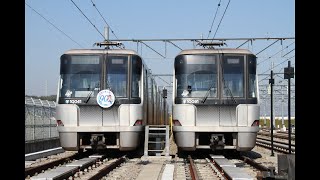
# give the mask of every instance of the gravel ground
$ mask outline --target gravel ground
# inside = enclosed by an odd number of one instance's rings
[[[274,152],[274,156],[271,156],[271,150],[266,149],[262,147],[256,146],[250,151],[248,152],[241,152],[241,154],[250,158],[257,162],[266,167],[275,167],[276,172],[278,172],[278,154],[282,154],[275,151]],[[25,165],[25,168],[30,167],[38,166],[39,165],[65,157],[73,155],[76,152],[70,151],[64,151],[66,152],[55,155],[52,155],[48,157],[44,158],[38,159],[35,161],[30,165]],[[170,136],[170,143],[169,154],[172,155],[177,155],[177,150],[178,152],[177,146],[174,141],[174,137],[172,133]]]
[[[249,165],[250,164],[243,163],[243,161],[241,160],[235,159],[231,159],[233,160],[229,160],[233,163],[238,167],[242,169],[243,171],[247,173],[251,176],[255,178],[252,180],[257,180],[256,176],[257,177],[258,170],[257,170]]]
[[[266,167],[275,167],[276,172],[278,172],[278,162],[277,158],[278,154],[282,154],[280,153],[276,153],[278,152],[274,151],[274,156],[271,156],[271,150],[266,149],[262,147],[256,146],[250,151],[248,152],[242,152],[241,154],[252,159],[257,162]]]
[[[262,147],[256,146],[250,151],[248,152],[243,152],[240,154],[246,156],[266,167],[275,167],[275,171],[278,172],[278,162],[277,158],[278,154],[282,154],[275,151],[272,152],[274,152],[274,156],[271,156],[271,150],[266,149]],[[175,144],[173,135],[171,135],[170,138],[170,155],[176,155],[177,153],[177,145]],[[283,142],[283,139],[282,140]]]

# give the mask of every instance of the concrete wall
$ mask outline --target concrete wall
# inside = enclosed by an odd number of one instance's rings
[[[60,147],[60,143],[59,138],[53,138],[55,139],[42,140],[38,140],[33,142],[29,141],[30,142],[25,142],[25,154],[41,151],[54,148]]]

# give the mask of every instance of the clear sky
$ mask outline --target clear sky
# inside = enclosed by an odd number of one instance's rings
[[[207,38],[215,14],[220,0],[159,0],[155,1],[145,0],[119,0],[115,1],[93,0],[97,8],[92,5],[91,0],[43,0],[26,0],[25,11],[25,94],[38,96],[55,94],[59,75],[59,59],[62,54],[69,49],[80,48],[93,48],[94,42],[100,42],[104,39],[72,2],[74,2],[90,20],[103,35],[105,24],[96,8],[98,9],[119,39],[153,39],[176,38]],[[291,0],[231,0],[217,32],[215,38],[286,37],[295,37],[295,1]],[[150,43],[149,45],[162,54],[166,54],[167,59],[162,58],[151,50],[144,46],[138,50],[146,61],[150,69],[157,74],[172,73],[173,58],[180,50],[171,45],[165,46],[161,44]],[[215,32],[226,8],[229,0],[221,0],[221,5],[218,10],[216,18],[212,27],[211,38]],[[281,48],[293,42],[289,41],[281,45],[277,43],[273,48],[260,54],[260,60],[276,53]],[[255,50],[260,50],[269,45],[273,41],[268,41],[263,44],[254,46],[244,46]],[[268,60],[259,71],[263,72],[271,66]],[[125,47],[137,50],[136,44],[126,43]],[[110,40],[117,38],[110,32]],[[48,20],[47,21],[35,12],[36,11]],[[292,48],[287,48],[288,53]],[[287,56],[293,56],[294,52]],[[184,47],[183,43],[178,45]],[[237,45],[242,43],[237,41]],[[57,30],[55,26],[62,31]]]

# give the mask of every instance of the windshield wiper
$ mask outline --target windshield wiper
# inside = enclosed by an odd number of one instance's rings
[[[98,89],[99,83],[97,83],[95,87],[92,89],[88,95],[86,100],[85,101],[86,104],[90,99],[92,94],[97,87]],[[90,90],[90,85],[89,88]]]
[[[221,72],[222,76],[222,80],[224,85],[224,88],[227,88],[227,92],[229,92],[231,96],[232,100],[235,104],[237,103],[234,97],[233,96],[233,95],[229,87],[226,83],[225,79],[224,78],[224,68],[222,64],[223,63],[220,63],[222,74]],[[222,60],[224,58],[224,54],[222,52]],[[228,97],[227,95],[227,99],[228,101]]]
[[[235,104],[237,103],[228,85],[226,85],[225,81],[223,78],[224,84],[225,87],[223,88],[227,88],[227,93],[228,91],[231,96],[232,100]],[[227,97],[228,97],[228,96],[227,95]]]
[[[202,103],[206,103],[205,102],[209,95],[211,90],[214,86],[215,83],[213,83],[209,88],[206,93],[204,97],[203,98]]]

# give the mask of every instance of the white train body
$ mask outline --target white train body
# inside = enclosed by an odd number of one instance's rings
[[[239,151],[249,151],[255,146],[257,133],[259,129],[260,106],[259,101],[258,81],[256,71],[256,57],[250,51],[243,49],[194,49],[190,50],[183,50],[175,59],[175,65],[173,75],[173,106],[172,113],[174,137],[180,151],[193,151],[197,149],[209,149],[216,150],[233,149]]]
[[[144,137],[144,128],[146,124],[159,124],[163,117],[158,114],[162,114],[162,98],[160,98],[160,93],[151,74],[143,61],[135,51],[120,49],[79,49],[66,51],[61,57],[60,78],[58,86],[56,116],[61,146],[66,150],[79,151],[85,149],[118,149],[121,151],[135,150],[140,146]]]

